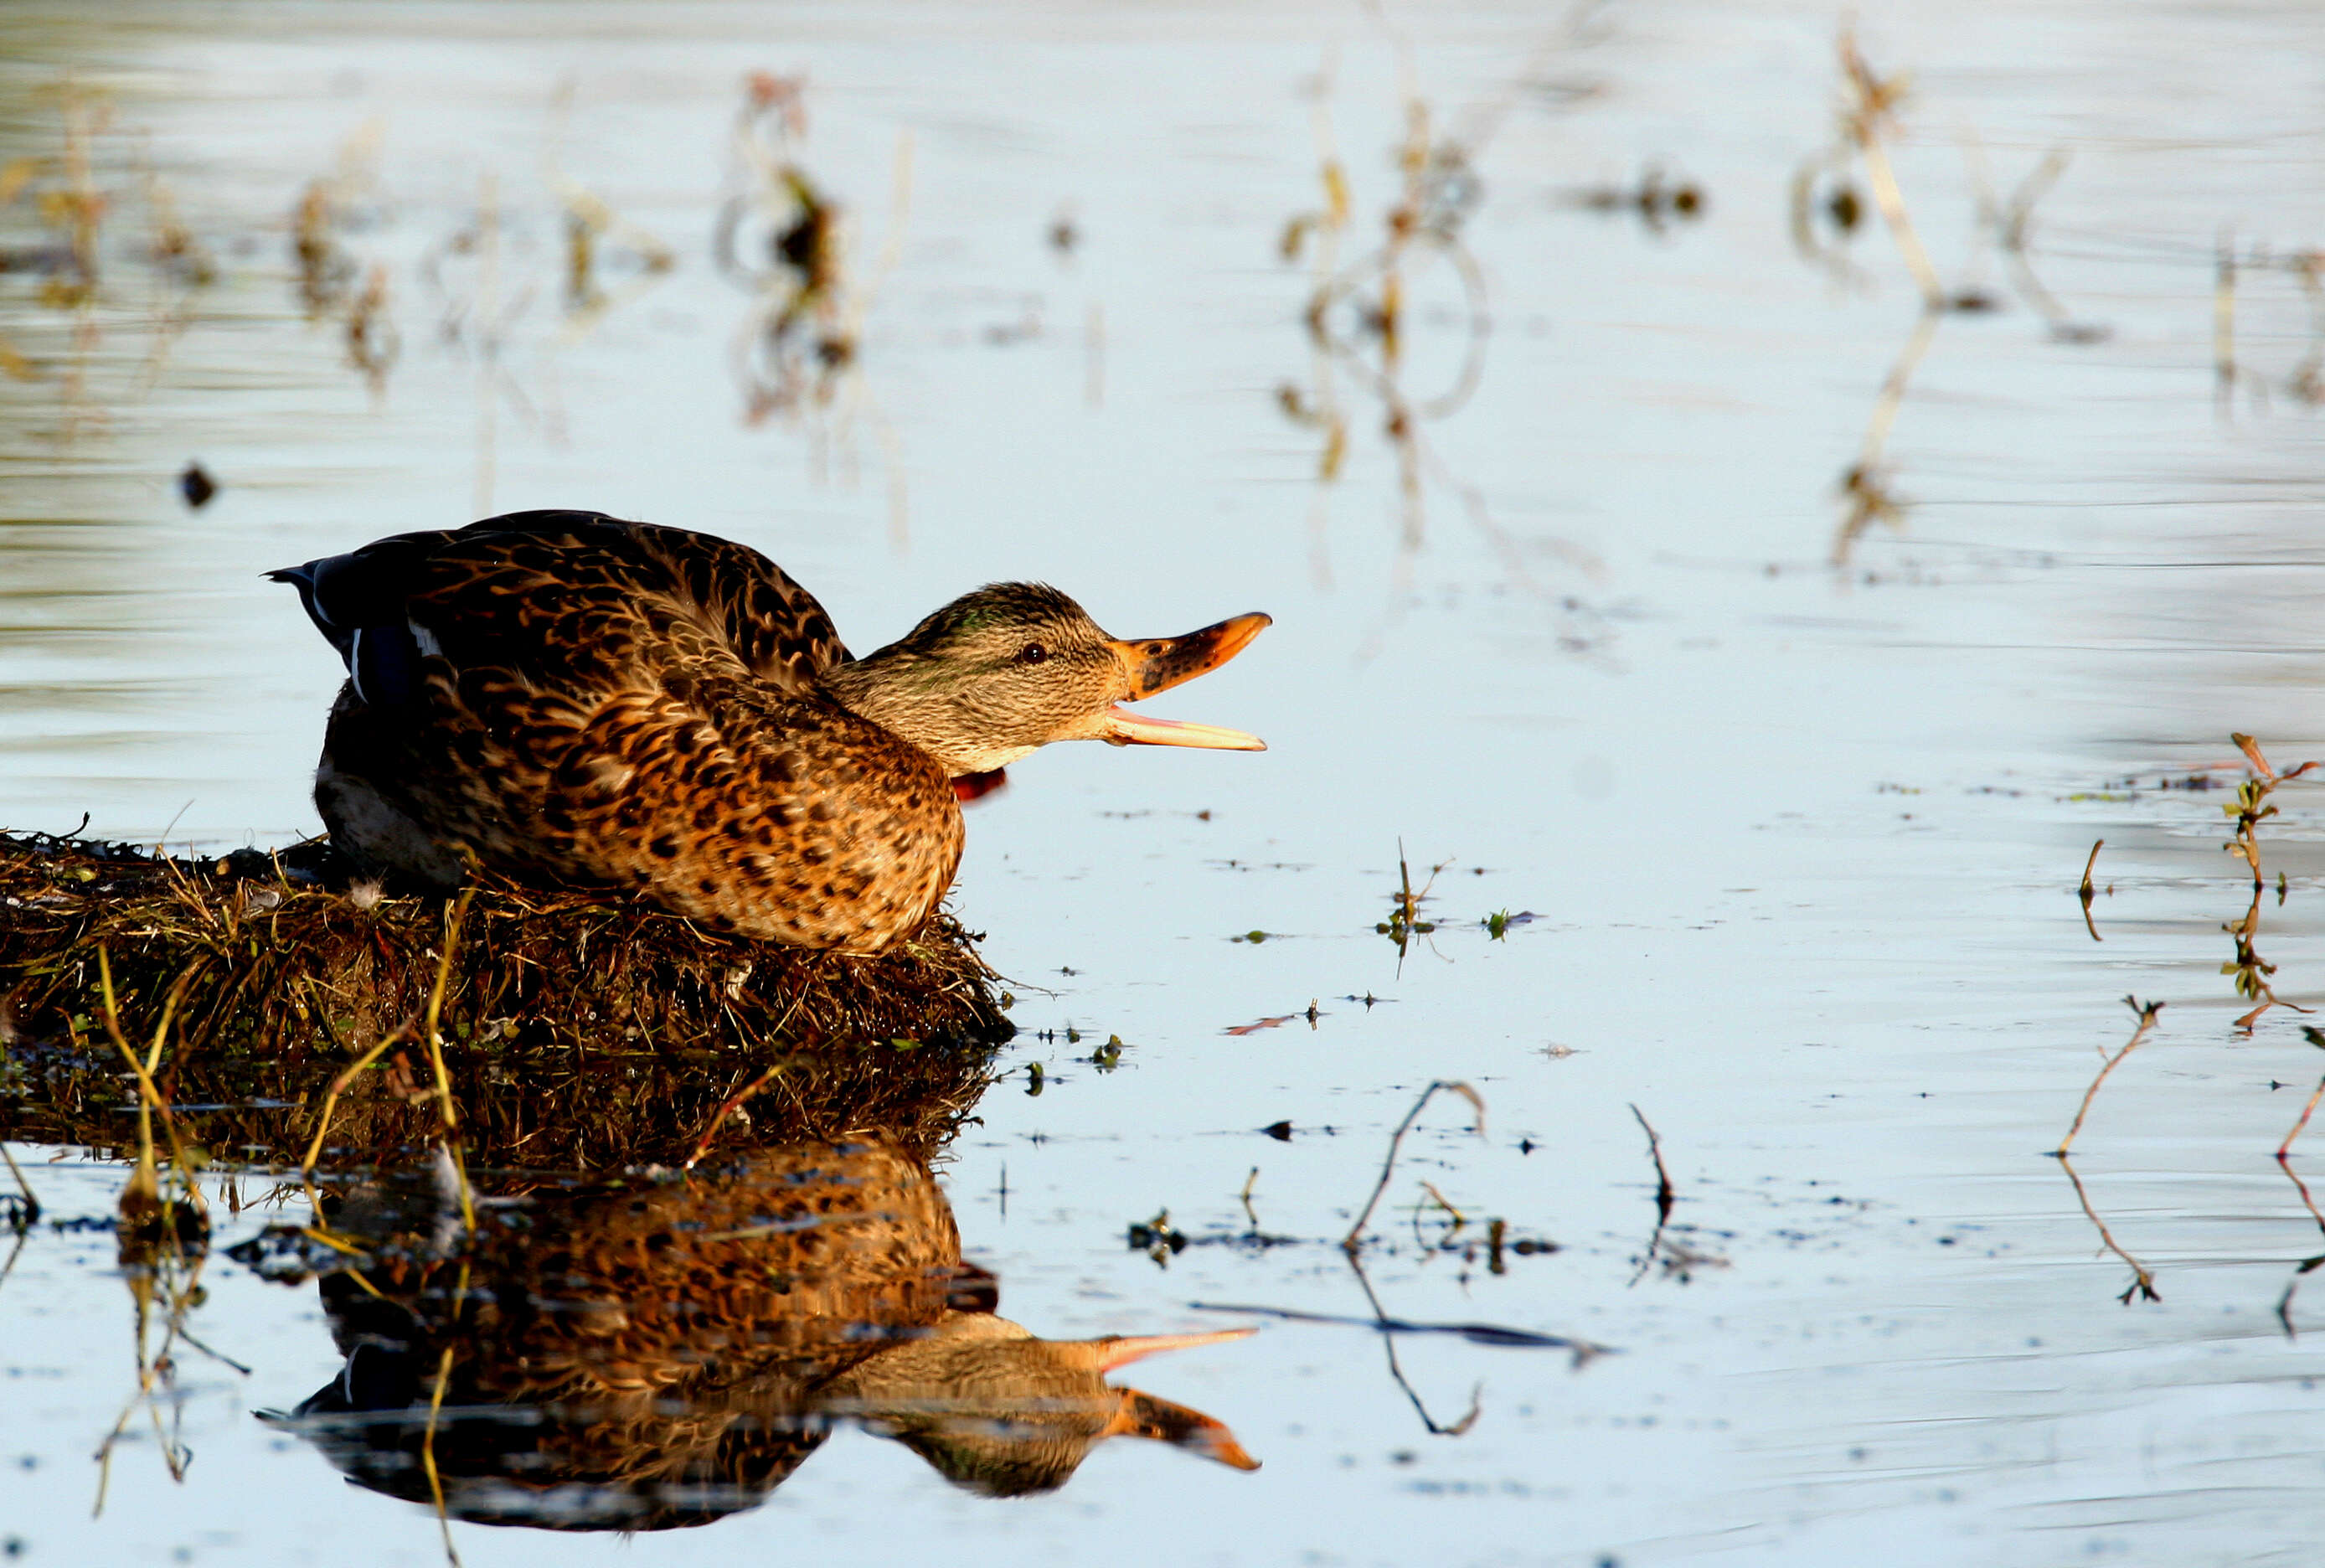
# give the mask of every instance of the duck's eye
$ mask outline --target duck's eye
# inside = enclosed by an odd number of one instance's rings
[[[1045,661],[1049,654],[1044,646],[1037,642],[1025,645],[1017,656],[1017,661],[1024,664],[1038,664]]]

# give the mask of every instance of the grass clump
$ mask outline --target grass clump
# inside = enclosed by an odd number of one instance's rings
[[[941,1138],[981,1090],[994,1048],[1013,1033],[970,936],[947,916],[876,957],[842,955],[721,936],[645,906],[482,881],[468,896],[457,934],[443,900],[378,897],[323,843],[195,859],[151,855],[126,844],[0,833],[0,1035],[13,1061],[0,1079],[0,1125],[9,1135],[102,1146],[121,1143],[127,1095],[104,1031],[99,954],[104,954],[122,1017],[172,1019],[169,1049],[156,1065],[162,1094],[202,1125],[199,1141],[229,1156],[298,1163],[301,1129],[333,1075],[401,1029],[416,1040],[442,970],[440,1032],[472,1154],[559,1165],[685,1159],[743,1084],[760,1132],[824,1137],[876,1124],[911,1146]],[[409,1147],[433,1136],[424,1048],[394,1045],[341,1107],[334,1145]]]

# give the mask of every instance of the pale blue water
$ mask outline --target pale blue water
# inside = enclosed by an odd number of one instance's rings
[[[1842,476],[1914,322],[1912,281],[1869,212],[1839,283],[1793,248],[1785,213],[1793,169],[1830,136],[1837,16],[1816,7],[1607,7],[1575,28],[1535,7],[1361,10],[586,7],[20,13],[5,73],[8,156],[58,144],[59,92],[109,106],[104,286],[86,315],[40,302],[41,280],[0,275],[0,333],[36,377],[0,383],[0,821],[209,845],[286,840],[338,674],[268,569],[403,529],[532,505],[581,505],[744,538],[783,561],[832,611],[852,645],[876,645],[961,589],[1039,577],[1125,636],[1256,608],[1277,625],[1156,711],[1255,730],[1264,756],[1058,747],[975,812],[955,905],[1016,988],[1023,1034],[944,1173],[968,1252],[1000,1276],[1003,1312],[1058,1339],[1260,1321],[1194,1303],[1370,1310],[1334,1245],[1378,1171],[1386,1133],[1435,1077],[1474,1083],[1487,1133],[1440,1100],[1392,1182],[1370,1280],[1391,1313],[1490,1322],[1616,1347],[1579,1371],[1557,1353],[1409,1336],[1403,1369],[1440,1424],[1431,1436],[1372,1331],[1275,1322],[1122,1378],[1225,1421],[1263,1465],[1253,1475],[1116,1441],[1052,1498],[987,1501],[950,1488],[911,1452],[840,1432],[759,1508],[699,1530],[616,1542],[455,1525],[469,1564],[839,1555],[851,1562],[2311,1562],[2325,1538],[2316,1341],[2293,1269],[2325,1246],[2273,1155],[2325,1060],[2218,972],[2246,908],[2220,793],[2154,788],[2258,737],[2280,762],[2325,754],[2309,614],[2317,420],[2292,385],[2310,349],[2297,274],[2257,264],[2235,309],[2240,384],[2216,396],[2213,248],[2225,230],[2250,262],[2311,245],[2319,167],[2316,25],[2304,10],[1886,6],[1859,19],[1883,70],[1911,70],[1896,170],[1948,283],[2008,307],[1943,319],[1884,450],[1903,524],[1829,564]],[[133,1321],[108,1236],[42,1226],[0,1284],[0,1533],[27,1561],[428,1562],[441,1553],[427,1510],[346,1486],[312,1450],[252,1418],[309,1394],[338,1365],[312,1288],[264,1284],[220,1256],[190,1324],[249,1368],[181,1353],[181,1484],[133,1423],[96,1519],[92,1455],[134,1388]],[[1346,460],[1320,485],[1323,431],[1286,418],[1280,389],[1317,394],[1285,221],[1322,202],[1312,122],[1320,70],[1355,218],[1342,255],[1365,251],[1394,194],[1399,41],[1440,126],[1489,129],[1465,234],[1492,316],[1476,392],[1422,424],[1409,517],[1382,402],[1341,364]],[[752,301],[717,274],[730,125],[755,68],[809,77],[804,164],[848,204],[861,348],[828,406],[753,424],[733,370]],[[347,251],[383,268],[400,353],[377,394],[346,363],[343,330],[300,319],[289,216],[310,180],[347,171]],[[2313,1005],[2320,931],[2315,794],[2265,827],[2260,946],[2288,1000]],[[588,323],[565,314],[557,178],[580,182],[676,254],[661,277],[607,261],[618,299]],[[2103,342],[2059,343],[1978,234],[1971,137],[2003,198],[2055,147],[2072,159],[2034,212],[2033,264]],[[2127,1036],[2126,992],[2169,1004],[2078,1143],[2077,1169],[2116,1240],[2155,1271],[2157,1302],[2115,1299],[2128,1284],[2053,1160],[2100,1049]],[[1442,268],[1415,275],[1404,385],[1425,401],[1457,374],[1462,296]],[[178,293],[144,261],[141,156],[218,264],[159,340]],[[109,1214],[123,1173],[78,1152],[13,1146],[52,1219]],[[1418,1245],[1450,1202],[1563,1248],[1507,1272]],[[1655,164],[1708,193],[1663,231],[1573,205]],[[1403,840],[1440,923],[1402,962],[1376,932]],[[1164,1207],[1196,1237],[1240,1233],[1251,1199],[1273,1250],[1199,1246],[1163,1267],[1123,1243]],[[1635,1103],[1661,1133],[1685,1269],[1637,1266],[1654,1222]],[[491,181],[498,260],[452,250]],[[197,456],[224,486],[197,514],[173,476]],[[2104,836],[2088,935],[2071,890]],[[1537,913],[1501,943],[1477,923],[1501,908]],[[23,202],[1,210],[12,246],[42,234]]]

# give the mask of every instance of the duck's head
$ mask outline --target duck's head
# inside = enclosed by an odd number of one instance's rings
[[[838,703],[928,751],[956,776],[998,769],[1051,742],[1071,739],[1264,751],[1264,742],[1240,730],[1150,718],[1118,706],[1161,691],[1226,663],[1272,621],[1264,614],[1246,614],[1181,636],[1125,640],[1108,636],[1072,598],[1044,584],[1006,583],[979,588],[936,611],[899,641],[825,673],[821,684]]]

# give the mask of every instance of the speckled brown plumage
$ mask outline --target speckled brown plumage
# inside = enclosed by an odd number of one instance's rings
[[[366,1249],[361,1270],[326,1274],[320,1293],[346,1367],[297,1410],[293,1424],[359,1483],[399,1497],[432,1500],[417,1456],[424,1432],[412,1415],[430,1405],[440,1368],[448,1377],[433,1453],[449,1514],[480,1522],[579,1528],[653,1529],[700,1524],[758,1503],[821,1444],[832,1425],[812,1392],[832,1376],[936,1322],[963,1292],[958,1236],[950,1209],[924,1164],[875,1140],[764,1149],[719,1170],[547,1186],[482,1209],[475,1232],[443,1231],[443,1192],[397,1183],[356,1189],[329,1221]]]
[[[809,947],[874,951],[921,926],[949,888],[963,844],[953,777],[998,767],[1051,739],[1081,738],[1256,749],[1249,736],[1140,718],[1113,706],[1215,667],[1266,622],[1248,616],[1186,636],[1130,645],[1106,637],[1070,598],[1041,585],[1001,584],[965,596],[875,655],[852,660],[815,598],[755,551],[700,534],[576,512],[533,512],[495,518],[459,530],[406,534],[281,572],[350,669],[328,728],[315,798],[336,844],[380,874],[443,889],[459,885],[472,859],[520,880],[625,889],[718,929]]]
[[[999,1316],[993,1276],[961,1260],[954,1214],[926,1164],[872,1137],[855,1141],[764,1148],[720,1167],[563,1184],[543,1182],[480,1207],[474,1231],[450,1225],[456,1193],[438,1183],[364,1183],[317,1217],[359,1250],[359,1262],[320,1280],[320,1299],[346,1365],[290,1421],[360,1485],[420,1501],[434,1500],[417,1455],[428,1435],[417,1415],[440,1403],[432,1451],[447,1513],[477,1522],[642,1530],[699,1524],[764,1500],[847,1418],[904,1443],[957,1484],[990,1495],[1024,1495],[1062,1486],[1097,1444],[1119,1435],[1155,1439],[1241,1470],[1257,1465],[1211,1416],[1105,1381],[1107,1373],[1148,1355],[1243,1339],[1250,1330],[1049,1341]]]

